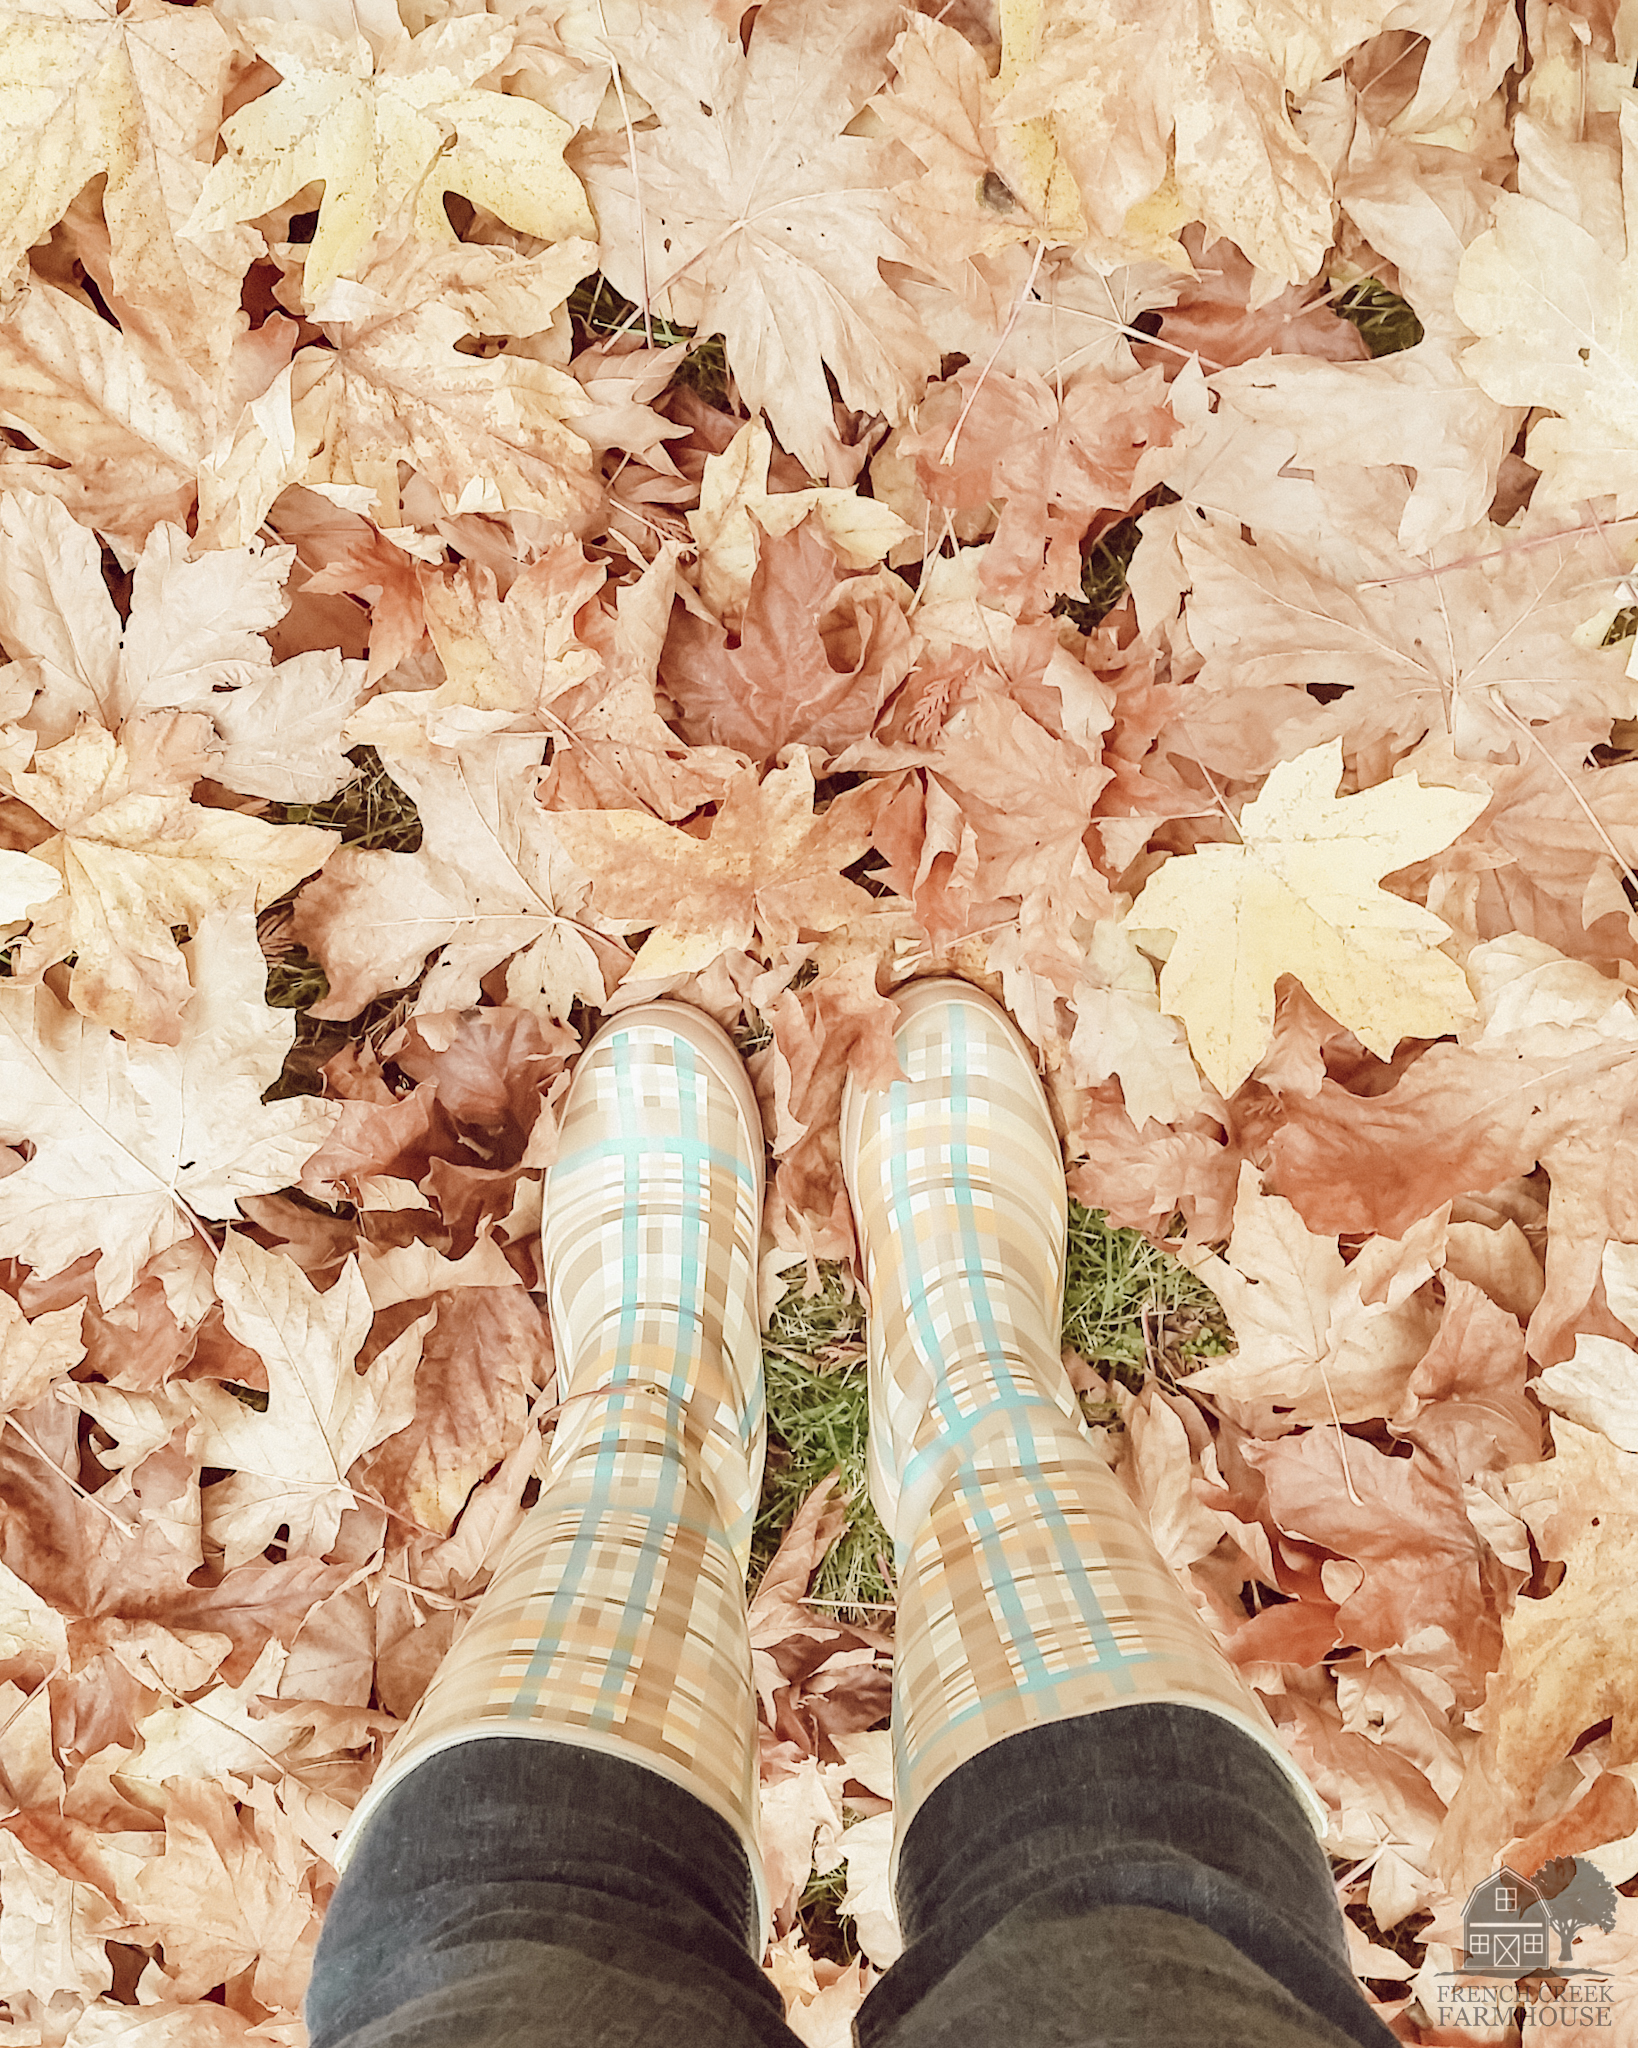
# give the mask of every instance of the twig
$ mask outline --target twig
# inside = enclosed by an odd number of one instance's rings
[[[611,66],[611,78],[620,107],[625,130],[633,184],[638,233],[642,297],[641,309],[643,316],[646,344],[651,350],[654,345],[645,214],[634,137],[634,130],[624,89],[620,66],[613,52],[603,0],[598,0],[598,8],[603,27],[605,47]]]
[[[1346,1438],[1334,1398],[1329,1377],[1323,1360],[1317,1361],[1337,1435],[1339,1458],[1347,1492],[1352,1503],[1362,1509],[1365,1505],[1353,1483],[1345,1449]]]
[[[1555,541],[1593,532],[1602,532],[1606,527],[1627,522],[1638,517],[1637,513],[1610,520],[1594,520],[1579,526],[1518,541],[1492,551],[1396,576],[1361,580],[1355,584],[1358,589],[1387,587],[1411,581],[1424,580],[1455,570],[1478,565],[1521,551],[1550,544]]]
[[[57,1477],[77,1495],[104,1516],[124,1535],[129,1536],[136,1534],[136,1526],[117,1514],[63,1469],[38,1443],[13,1414],[8,1413],[4,1419]]]
[[[956,446],[967,417],[983,385],[1009,338],[1034,285],[1045,252],[1045,241],[1037,238],[1036,251],[1029,275],[1015,300],[1007,320],[992,352],[964,405],[939,459],[941,466],[948,467],[953,464]]]

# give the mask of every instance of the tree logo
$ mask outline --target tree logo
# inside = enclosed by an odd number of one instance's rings
[[[1561,1857],[1544,1864],[1535,1874],[1534,1885],[1561,1943],[1557,1964],[1568,1965],[1572,1958],[1571,1946],[1574,1933],[1581,1927],[1596,1926],[1605,1933],[1612,1932],[1616,1924],[1617,1894],[1607,1877],[1592,1863],[1582,1858]]]
[[[1616,1894],[1608,1879],[1588,1860],[1563,1856],[1544,1864],[1531,1881],[1506,1866],[1478,1883],[1463,1909],[1464,1974],[1512,1978],[1535,1973],[1598,1975],[1573,1963],[1571,1945],[1578,1930],[1592,1925],[1612,1932],[1616,1917]],[[1557,1935],[1558,1953],[1553,1955],[1553,1936]]]

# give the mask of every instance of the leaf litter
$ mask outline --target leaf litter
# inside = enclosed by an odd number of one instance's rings
[[[0,1996],[18,2044],[293,2043],[340,1829],[534,1496],[554,1377],[538,1252],[541,1188],[574,1058],[603,1016],[664,993],[704,1007],[746,1052],[772,1158],[760,1277],[773,1435],[751,1594],[775,1939],[766,1964],[804,2041],[834,2043],[898,1943],[888,1896],[892,1562],[865,1495],[862,1310],[836,1131],[843,1082],[891,1078],[895,987],[957,972],[1003,1001],[1035,1047],[1065,1145],[1074,1215],[1063,1343],[1087,1423],[1200,1612],[1320,1791],[1356,1971],[1405,2042],[1494,2038],[1437,2018],[1469,1888],[1500,1861],[1555,1882],[1580,1857],[1610,1885],[1618,2029],[1632,2034],[1638,1791],[1630,1581],[1638,1210],[1630,1155],[1638,973],[1638,417],[1631,404],[1632,22],[1598,7],[1565,29],[1553,9],[1245,15],[1231,52],[1199,12],[1116,0],[599,8],[134,4],[98,15],[53,3],[0,7],[0,1236]]]

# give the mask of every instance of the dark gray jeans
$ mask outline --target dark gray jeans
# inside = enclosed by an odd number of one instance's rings
[[[1328,1864],[1287,1782],[1257,1744],[1220,1719],[1187,1706],[1136,1705],[1046,1726],[999,1743],[952,1774],[918,1813],[903,1844],[897,1901],[907,1949],[865,1999],[854,2026],[858,2048],[1038,2048],[1163,2042],[1213,2048],[1396,2048],[1352,1977]],[[757,1957],[750,1871],[733,1830],[700,1802],[642,1767],[580,1748],[528,1739],[485,1738],[429,1758],[389,1797],[366,1830],[326,1917],[305,2010],[313,2048],[800,2048]]]

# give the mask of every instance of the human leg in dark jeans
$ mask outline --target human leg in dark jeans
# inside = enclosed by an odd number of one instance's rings
[[[1350,1979],[1334,1893],[1314,1830],[1323,1813],[1255,1698],[1220,1654],[1082,1426],[1057,1350],[1067,1215],[1060,1151],[1026,1047],[1000,1009],[960,983],[922,983],[905,998],[896,1046],[906,1080],[843,1101],[842,1155],[871,1301],[871,1492],[895,1541],[900,1593],[895,1668],[895,1893],[909,1947],[858,2015],[861,2048],[925,2048],[1007,2034],[1008,2048],[1161,2038],[1292,2048],[1299,2042],[1390,2041]],[[732,1084],[698,1031],[673,1046],[653,1030],[610,1039],[565,1103],[565,1145],[546,1190],[548,1286],[571,1398],[590,1404],[554,1457],[540,1502],[349,1834],[353,1855],[321,1943],[308,2010],[315,2048],[614,2047],[682,2032],[708,2044],[792,2041],[757,1967],[767,1920],[756,1842],[743,1614],[723,1560],[749,1531],[754,1437],[761,1390],[745,1325],[747,1172],[716,1180],[694,1168],[732,1153]],[[563,1220],[569,1189],[604,1218],[576,1233]],[[643,1146],[655,1156],[649,1195],[673,1233],[644,1217]],[[622,1278],[642,1296],[628,1316],[611,1291]],[[644,1341],[610,1344],[627,1321]]]
[[[1215,1717],[1177,1706],[1145,1705],[1041,1728],[1002,1742],[944,1781],[910,1829],[900,1862],[897,1899],[908,1948],[867,1998],[856,2023],[860,2048],[921,2048],[1005,2038],[1009,2048],[1133,2041],[1277,2048],[1348,2041],[1384,2048],[1395,2038],[1370,2011],[1349,1970],[1334,1889],[1306,1816],[1258,1747]],[[625,2048],[672,2040],[713,2048],[792,2048],[777,1994],[752,1952],[757,1931],[749,1867],[735,1834],[711,1810],[656,1775],[615,1759],[550,1743],[498,1738],[445,1751],[402,1784],[372,1821],[327,1916],[307,2011],[312,2048]]]

